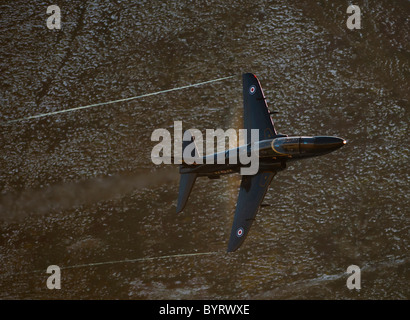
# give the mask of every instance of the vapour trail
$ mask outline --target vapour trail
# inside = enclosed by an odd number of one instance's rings
[[[234,77],[234,75],[216,79],[215,79],[193,84],[188,85],[160,91],[141,95],[132,97],[126,98],[110,101],[99,103],[83,106],[68,109],[47,113],[40,114],[8,121],[7,124],[12,123],[44,117],[58,114],[70,112],[89,108],[106,105],[120,102],[124,102],[133,100],[152,96],[170,92],[199,86],[229,79]]]
[[[67,266],[60,266],[60,270],[74,269],[78,268],[93,267],[125,263],[132,263],[158,260],[174,258],[187,257],[199,256],[208,255],[215,255],[221,252],[213,251],[215,252],[205,252],[193,253],[181,254],[169,255],[153,257],[149,257],[132,259],[128,259],[108,261],[98,262],[94,263],[82,264]],[[25,272],[6,274],[0,275],[0,277],[11,276],[15,276],[27,274],[46,273],[47,269],[47,268],[41,270],[36,270]]]
[[[219,252],[204,252],[200,253],[194,253],[182,254],[170,255],[155,257],[149,257],[133,259],[128,259],[109,261],[93,263],[76,265],[63,267],[60,269],[70,269],[88,267],[107,265],[123,263],[131,263],[147,261],[164,259],[182,257],[188,257],[204,255],[214,255],[218,253]]]

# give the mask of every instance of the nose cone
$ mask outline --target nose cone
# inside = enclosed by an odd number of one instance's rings
[[[310,155],[320,155],[328,153],[334,151],[338,149],[346,144],[346,140],[338,137],[326,136],[317,136],[315,137],[301,137],[300,142],[300,153]]]
[[[346,140],[343,139],[338,137],[324,136],[316,136],[318,137],[314,137],[314,146],[315,152],[322,153],[324,153],[331,152],[340,148],[346,144]]]

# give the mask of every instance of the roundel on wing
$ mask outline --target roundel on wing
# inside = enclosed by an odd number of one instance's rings
[[[241,227],[242,228],[238,228],[236,233],[237,237],[242,237],[244,233],[244,229]]]
[[[257,86],[253,85],[249,88],[249,92],[252,96],[256,91],[256,87]]]

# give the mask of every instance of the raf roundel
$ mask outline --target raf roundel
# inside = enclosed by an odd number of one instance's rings
[[[242,236],[244,232],[243,228],[238,228],[236,233],[237,235],[237,237],[242,237]]]
[[[249,92],[252,96],[256,91],[256,87],[257,86],[253,85],[249,88]]]

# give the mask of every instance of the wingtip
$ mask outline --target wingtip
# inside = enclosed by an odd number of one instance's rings
[[[226,252],[229,253],[233,252],[234,251],[230,244],[228,244],[228,247]]]
[[[257,76],[253,73],[249,72],[247,73],[243,73],[244,78],[246,76],[251,76],[257,79]]]
[[[231,238],[228,244],[227,253],[231,253],[234,252],[242,245],[243,241],[242,241],[238,243],[237,241],[232,241]]]

